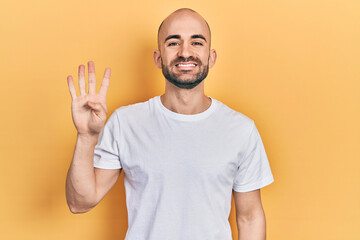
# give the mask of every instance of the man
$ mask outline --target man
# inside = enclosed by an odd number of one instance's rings
[[[123,168],[125,174],[124,178],[129,225],[125,240],[232,240],[230,226],[228,221],[231,205],[231,194],[234,194],[239,240],[265,240],[265,217],[260,198],[260,189],[274,181],[260,136],[252,120],[204,94],[204,81],[210,68],[216,63],[216,51],[210,49],[211,35],[207,22],[197,13],[189,9],[179,9],[167,17],[160,26],[158,34],[158,50],[154,51],[153,57],[157,67],[161,68],[166,80],[165,93],[143,102],[121,107],[114,112],[104,127],[107,112],[105,101],[110,75],[110,69],[106,69],[99,93],[95,93],[95,71],[93,62],[88,62],[89,80],[89,92],[85,93],[84,65],[79,65],[79,80],[80,96],[77,96],[72,77],[68,76],[68,84],[72,99],[72,116],[78,135],[73,158],[67,177],[66,188],[67,200],[70,210],[74,213],[82,213],[88,211],[98,204],[115,183]]]

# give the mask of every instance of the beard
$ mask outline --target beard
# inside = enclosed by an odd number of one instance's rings
[[[209,68],[208,64],[204,65],[202,63],[199,59],[191,57],[190,57],[186,59],[182,57],[180,57],[170,62],[172,63],[168,66],[175,66],[175,64],[182,62],[187,62],[191,61],[196,62],[198,69],[199,67],[199,72],[190,77],[183,79],[182,80],[181,75],[184,73],[190,72],[192,70],[183,70],[182,69],[180,73],[175,73],[169,69],[171,68],[165,65],[164,65],[162,60],[161,59],[162,68],[162,72],[165,78],[171,83],[180,88],[185,89],[191,89],[195,87],[199,84],[206,78],[208,74]]]

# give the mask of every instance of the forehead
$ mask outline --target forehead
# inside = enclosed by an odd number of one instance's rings
[[[176,13],[169,16],[164,22],[159,33],[159,40],[162,41],[169,35],[179,35],[182,37],[189,37],[195,34],[200,34],[204,36],[208,39],[210,37],[210,33],[207,25],[204,19],[199,15],[195,13]]]

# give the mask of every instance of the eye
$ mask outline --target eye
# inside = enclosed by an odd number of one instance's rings
[[[202,46],[204,45],[200,42],[194,42],[193,45]]]
[[[172,42],[167,45],[169,46],[175,46],[179,44],[180,43],[174,42]]]

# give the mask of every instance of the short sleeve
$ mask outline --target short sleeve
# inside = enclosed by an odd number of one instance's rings
[[[98,142],[95,147],[94,154],[94,167],[98,168],[107,169],[121,169],[122,167],[120,161],[119,143],[120,127],[120,123],[116,111],[115,111],[108,120],[99,136]]]
[[[246,192],[255,190],[263,187],[270,184],[274,181],[273,177],[268,160],[260,135],[253,121],[252,123],[252,129],[249,136],[247,144],[245,144],[246,148],[244,151],[245,153],[242,158],[239,164],[238,169],[234,181],[233,187],[234,191],[239,192]]]

